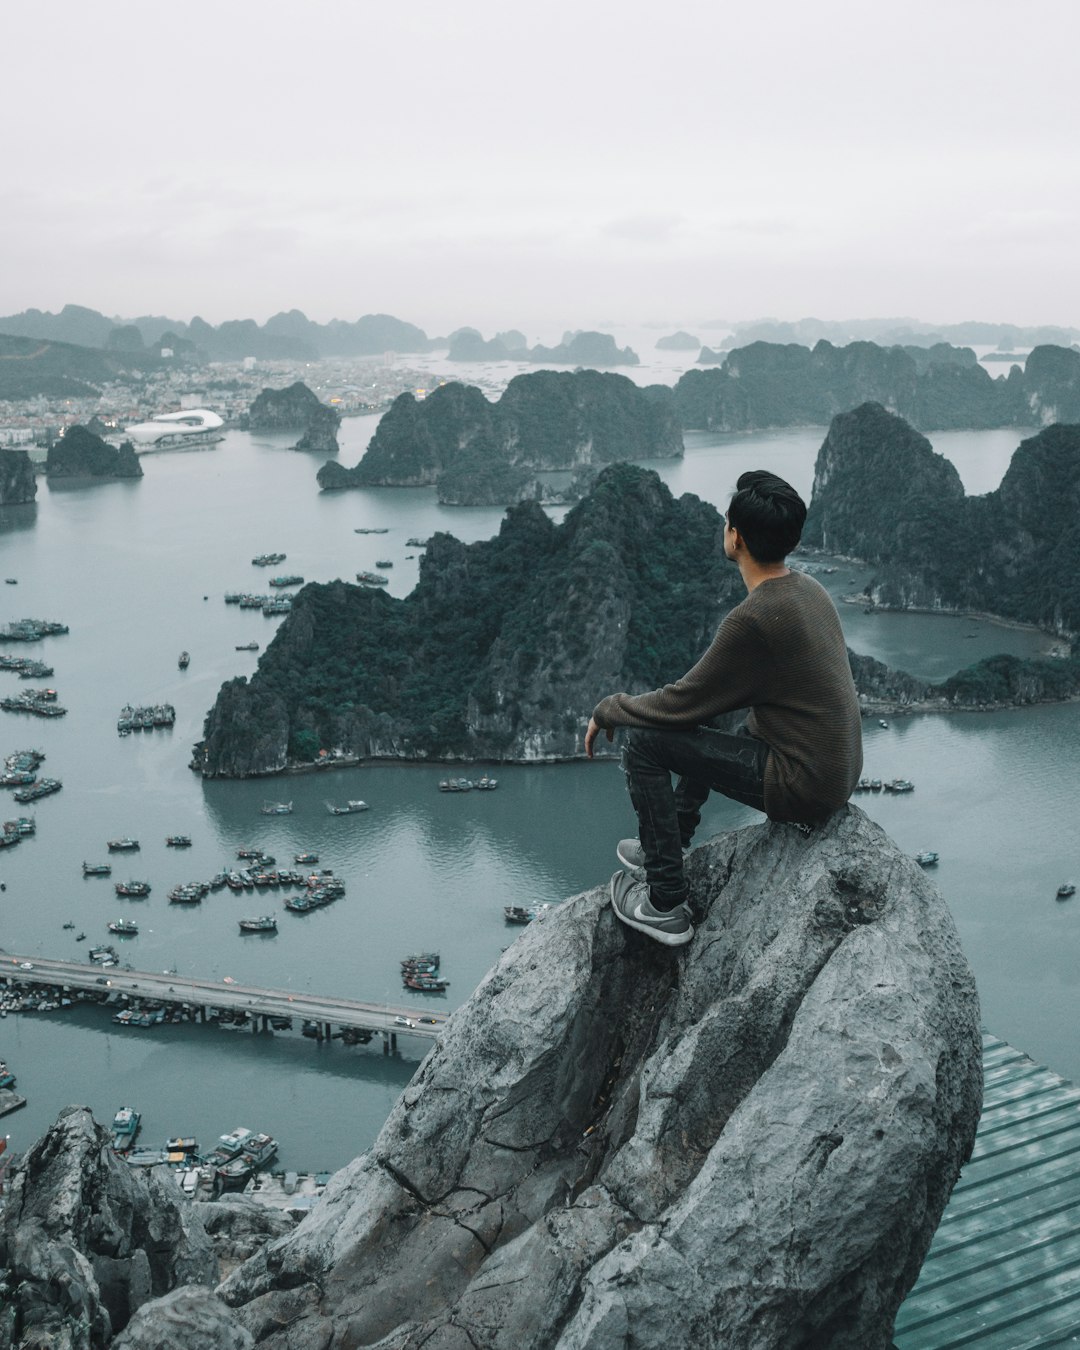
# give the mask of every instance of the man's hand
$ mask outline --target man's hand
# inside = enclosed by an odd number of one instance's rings
[[[593,759],[593,748],[595,740],[601,729],[593,717],[591,717],[588,726],[585,737],[585,749],[587,757]],[[610,727],[605,730],[606,737],[609,742],[613,742],[613,731]]]

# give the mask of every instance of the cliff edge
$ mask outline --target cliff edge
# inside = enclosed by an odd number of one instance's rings
[[[239,1267],[217,1291],[266,1350],[427,1346],[447,1350],[663,1350],[723,1344],[725,1350],[870,1349],[888,1346],[895,1313],[915,1278],[960,1168],[970,1152],[982,1102],[977,994],[948,910],[932,883],[858,809],[849,807],[813,834],[770,823],[721,836],[693,852],[688,867],[698,935],[676,954],[617,924],[603,886],[572,899],[529,926],[453,1018],[397,1104],[372,1149],[335,1176],[323,1201],[298,1228]]]

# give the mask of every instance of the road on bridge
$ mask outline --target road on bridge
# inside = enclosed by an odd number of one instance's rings
[[[315,1022],[434,1039],[445,1024],[447,1015],[420,1013],[415,1006],[399,1006],[246,985],[231,981],[209,981],[168,972],[139,971],[31,956],[4,954],[0,956],[0,976],[16,983],[45,984],[98,993],[107,990],[146,1000],[190,1004],[249,1012],[257,1016],[301,1018]]]

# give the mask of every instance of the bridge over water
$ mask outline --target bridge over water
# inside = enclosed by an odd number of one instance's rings
[[[10,984],[51,986],[63,991],[128,995],[142,1000],[195,1008],[204,1022],[211,1007],[246,1013],[254,1019],[253,1029],[273,1018],[299,1018],[316,1025],[318,1039],[329,1038],[334,1026],[383,1035],[385,1053],[395,1048],[398,1033],[432,1041],[440,1032],[447,1014],[419,1012],[414,1005],[398,1006],[288,990],[272,989],[232,982],[206,980],[167,972],[153,972],[6,953],[0,956],[0,977]]]

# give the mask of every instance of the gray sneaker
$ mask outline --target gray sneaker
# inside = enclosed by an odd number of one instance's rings
[[[644,877],[644,853],[638,838],[629,838],[618,841],[617,850],[617,857],[622,864],[632,871],[638,871]],[[682,848],[683,858],[687,856],[690,851],[688,846]]]
[[[691,941],[694,935],[688,907],[684,904],[670,911],[659,911],[652,906],[648,885],[624,871],[613,874],[610,885],[611,903],[617,917],[624,924],[646,934],[666,946],[681,946]]]

